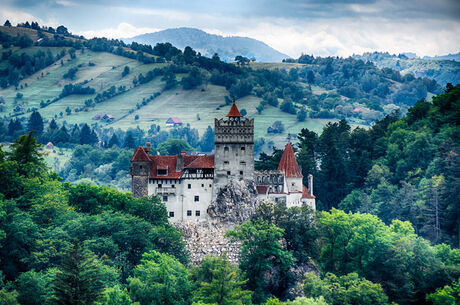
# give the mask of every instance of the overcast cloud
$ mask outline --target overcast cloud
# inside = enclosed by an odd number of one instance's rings
[[[302,53],[325,56],[330,55],[346,56],[367,51],[387,51],[391,53],[414,52],[421,56],[460,52],[460,0],[404,0],[357,0],[353,1],[343,0],[277,0],[253,0],[211,1],[161,0],[157,1],[139,0],[135,1],[127,0],[0,0],[0,23],[8,19],[13,23],[35,20],[42,24],[53,26],[64,24],[70,31],[90,37],[103,36],[114,38],[129,37],[144,33],[175,27],[195,27],[213,33],[229,36],[234,35],[251,37],[265,42],[276,49],[293,57],[297,57]]]

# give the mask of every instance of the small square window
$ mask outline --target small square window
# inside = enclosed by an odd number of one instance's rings
[[[187,210],[187,216],[192,216],[192,210]]]
[[[171,188],[175,188],[175,185],[172,185]]]
[[[191,189],[191,184],[188,184],[188,189]]]
[[[195,216],[200,216],[200,210],[196,210],[195,212]]]
[[[163,197],[163,202],[167,202],[168,201],[168,197],[169,196],[165,195]]]
[[[194,199],[195,202],[198,202],[199,200],[199,196],[195,196]]]
[[[204,184],[200,185],[203,187],[204,187]]]
[[[231,175],[231,171],[227,171],[227,175]]]
[[[169,217],[172,218],[174,217],[174,212],[169,212]]]
[[[240,171],[240,175],[243,175],[243,171]]]
[[[224,161],[224,165],[228,165],[229,163],[229,161]]]
[[[158,188],[162,188],[162,184],[158,184]]]

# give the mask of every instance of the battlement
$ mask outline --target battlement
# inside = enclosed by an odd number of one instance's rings
[[[215,143],[218,144],[236,143],[245,144],[254,144],[254,119],[229,120],[219,119],[215,119]]]
[[[254,127],[254,119],[245,119],[247,118],[239,119],[223,119],[225,118],[217,119],[216,117],[215,122],[215,126],[218,127],[232,127],[236,126],[247,127]]]

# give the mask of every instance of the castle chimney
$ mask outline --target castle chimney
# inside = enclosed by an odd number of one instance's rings
[[[314,196],[313,195],[313,176],[314,175],[310,174],[308,176],[308,189],[310,193],[310,195]]]
[[[182,171],[184,167],[184,158],[183,158],[186,153],[185,149],[184,151],[183,149],[178,156],[177,158],[176,165],[176,172]]]
[[[147,141],[146,146],[144,149],[148,156],[150,153],[151,144],[152,143],[148,142]]]

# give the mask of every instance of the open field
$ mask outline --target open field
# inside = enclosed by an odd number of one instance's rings
[[[20,105],[27,109],[37,108],[46,122],[54,118],[58,123],[77,124],[85,123],[108,127],[126,129],[138,126],[147,131],[152,124],[159,125],[162,130],[168,130],[164,123],[171,116],[180,118],[183,122],[198,130],[201,135],[208,126],[214,126],[214,118],[225,117],[231,107],[225,104],[225,96],[230,95],[224,87],[207,84],[192,90],[182,90],[180,84],[176,89],[163,91],[164,83],[159,76],[147,83],[133,87],[133,79],[141,73],[145,75],[151,69],[164,67],[167,63],[144,64],[135,60],[109,53],[87,51],[76,51],[76,58],[72,59],[67,55],[61,60],[21,81],[17,90],[11,86],[0,91],[0,95],[5,99],[6,105],[4,114],[12,115],[16,106]],[[267,105],[261,114],[258,114],[256,108],[262,99],[251,95],[237,101],[238,107],[247,111],[247,117],[255,119],[255,137],[265,137],[267,142],[271,141],[277,146],[283,146],[289,134],[294,135],[306,127],[317,132],[330,120],[308,119],[304,122],[298,122],[295,115],[282,112],[279,108],[272,107]],[[82,83],[96,90],[96,94],[84,95],[69,95],[40,109],[40,102],[54,99],[59,96],[64,86],[71,83],[75,84]],[[93,107],[85,107],[85,102],[113,86],[118,87],[125,86],[126,91],[98,103]],[[254,69],[270,69],[279,68],[288,69],[304,65],[293,63],[250,63]],[[282,134],[267,134],[267,129],[275,121],[281,121],[286,129]],[[109,123],[92,119],[97,114],[112,114],[115,118],[114,122]],[[78,67],[74,80],[64,79],[64,75],[69,69]],[[162,93],[157,97],[139,109],[135,106],[156,93]],[[324,88],[312,86],[313,94],[319,94],[327,92]],[[130,67],[130,73],[124,77],[120,76],[125,66]],[[32,52],[42,47],[34,47],[29,49],[16,50],[16,52]],[[184,75],[176,73],[176,78],[179,82]],[[54,48],[54,54],[66,48]],[[72,110],[70,116],[65,112],[68,107]],[[21,99],[16,98],[17,93],[24,95]],[[19,116],[27,118],[31,112]]]

